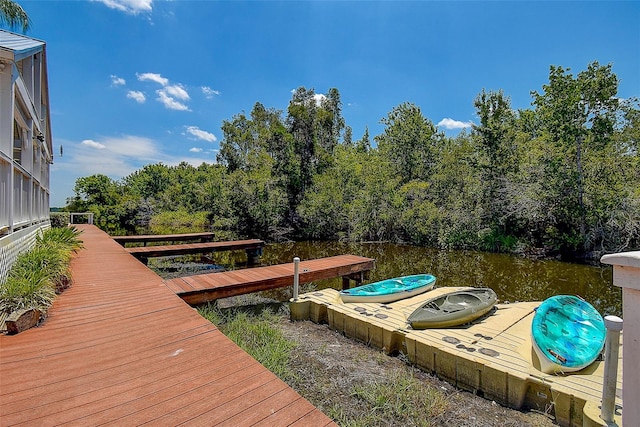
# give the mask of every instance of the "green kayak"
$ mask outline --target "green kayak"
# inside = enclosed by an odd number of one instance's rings
[[[472,321],[482,316],[491,310],[497,302],[497,297],[494,291],[489,288],[474,288],[476,289],[460,290],[454,291],[428,300],[419,306],[408,318],[408,322],[413,329],[441,328],[458,326]]]

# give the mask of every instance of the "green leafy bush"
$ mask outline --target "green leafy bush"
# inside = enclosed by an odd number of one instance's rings
[[[50,212],[50,218],[51,226],[55,228],[67,227],[70,222],[70,212]]]
[[[20,309],[37,309],[44,313],[53,302],[57,293],[68,287],[71,281],[71,276],[69,266],[73,252],[82,248],[82,242],[78,237],[80,233],[75,227],[68,228],[51,228],[37,236],[35,247],[28,251],[21,253],[12,265],[4,282],[0,283],[0,310],[8,313]]]

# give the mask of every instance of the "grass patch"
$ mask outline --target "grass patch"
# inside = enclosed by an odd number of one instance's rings
[[[291,352],[296,346],[294,342],[286,339],[280,330],[273,326],[281,317],[266,307],[256,313],[236,308],[225,311],[220,310],[212,302],[198,308],[199,313],[218,327],[223,333],[264,366],[285,382],[292,379],[295,375],[289,367]]]
[[[344,425],[356,426],[391,425],[400,420],[404,420],[402,425],[429,426],[433,425],[435,420],[442,419],[448,408],[448,403],[445,396],[435,388],[415,378],[410,369],[395,369],[389,375],[377,381],[368,383],[355,385],[353,389],[353,395],[369,408],[369,413],[356,420],[345,420]]]

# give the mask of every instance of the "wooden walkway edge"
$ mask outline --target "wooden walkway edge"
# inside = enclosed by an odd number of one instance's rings
[[[209,242],[213,240],[214,236],[214,232],[201,232],[199,233],[167,234],[159,235],[141,235],[119,236],[111,236],[115,241],[124,246],[128,243],[143,243],[144,247],[148,242],[165,242],[188,241],[192,241]]]
[[[258,252],[259,254],[265,245],[264,241],[256,239],[249,239],[251,240],[211,242],[164,245],[125,248],[128,252],[146,264],[148,259],[152,257],[160,257],[164,256],[209,253],[219,251],[246,250],[249,264],[257,261]]]
[[[194,305],[221,298],[285,287],[293,285],[294,277],[294,263],[231,271],[196,275],[171,279],[166,281],[167,286],[188,303]],[[300,283],[306,283],[318,280],[340,277],[347,278],[355,278],[364,275],[374,268],[376,260],[354,255],[341,255],[318,259],[302,261],[299,266],[299,277]]]
[[[14,336],[0,335],[0,425],[122,425],[131,426],[152,423],[156,425],[176,425],[186,423],[193,425],[274,426],[320,426],[335,425],[333,421],[241,349],[166,287],[162,279],[134,258],[108,235],[92,225],[77,225],[85,246],[71,262],[73,285],[57,298],[44,324]]]

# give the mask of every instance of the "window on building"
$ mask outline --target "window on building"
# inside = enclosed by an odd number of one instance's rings
[[[13,160],[19,164],[23,163],[22,162],[22,152],[24,144],[24,135],[23,128],[22,130],[15,119],[14,121],[14,133],[13,156]]]

